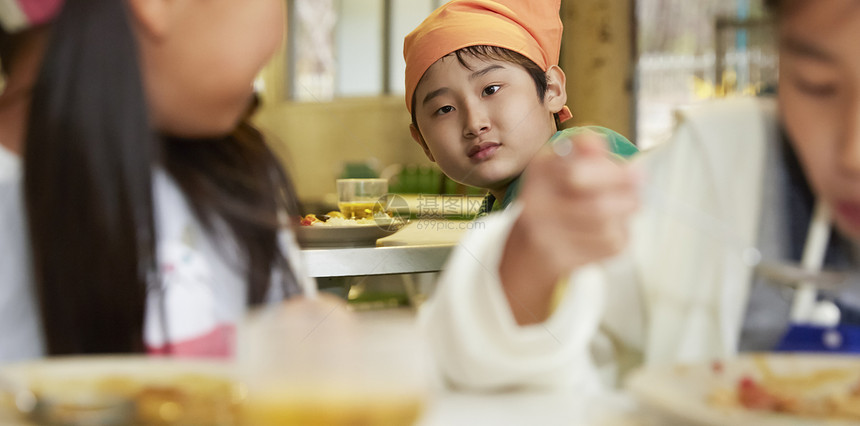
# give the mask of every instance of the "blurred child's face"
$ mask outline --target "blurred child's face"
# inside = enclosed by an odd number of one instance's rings
[[[231,131],[249,107],[253,81],[260,70],[282,42],[285,23],[285,0],[176,0],[166,1],[130,0],[136,18],[143,66],[143,73],[151,114],[156,126],[162,131],[176,136],[193,137],[219,136]]]
[[[468,68],[460,64],[456,56],[452,54],[437,61],[425,73],[415,91],[415,117],[420,135],[413,129],[413,136],[422,146],[430,159],[436,162],[444,173],[458,182],[491,190],[503,188],[522,173],[528,163],[541,147],[556,131],[553,113],[561,109],[565,102],[563,74],[559,94],[557,85],[549,86],[544,103],[539,100],[534,80],[522,66],[504,61],[479,59],[464,54]]]
[[[860,0],[817,0],[796,3],[784,16],[780,26],[780,76],[779,93],[780,109],[784,122],[815,193],[832,207],[837,227],[845,234],[855,239],[860,239]]]

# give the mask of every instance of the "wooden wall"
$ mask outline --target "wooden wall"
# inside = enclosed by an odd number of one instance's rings
[[[635,37],[633,0],[562,0],[562,21],[565,25],[560,64],[567,76],[568,102],[574,116],[570,125],[595,124],[611,128],[633,140],[635,136],[634,98],[633,90]]]

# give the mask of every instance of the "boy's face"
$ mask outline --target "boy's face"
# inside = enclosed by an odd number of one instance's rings
[[[522,173],[531,159],[556,131],[553,114],[562,108],[566,99],[563,73],[556,67],[549,75],[557,77],[560,73],[560,81],[551,81],[543,103],[539,99],[534,80],[522,66],[504,61],[479,59],[464,54],[468,68],[461,65],[456,56],[452,54],[439,60],[428,69],[415,91],[415,118],[419,130],[413,129],[413,136],[431,160],[437,162],[442,171],[452,179],[461,183],[492,190],[503,188]]]
[[[780,26],[780,70],[779,99],[782,118],[814,192],[832,208],[836,225],[846,235],[860,240],[860,42],[860,0],[822,0],[813,2],[795,2],[795,7],[784,16]]]

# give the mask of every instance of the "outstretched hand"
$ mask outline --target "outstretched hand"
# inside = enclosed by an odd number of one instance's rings
[[[584,132],[548,145],[536,156],[525,171],[518,200],[523,209],[510,234],[500,267],[501,280],[518,321],[522,324],[543,321],[548,315],[549,299],[558,280],[572,271],[588,264],[606,259],[619,253],[627,246],[630,217],[639,207],[638,186],[640,175],[635,167],[618,158],[607,149],[607,143],[602,135],[592,132]]]

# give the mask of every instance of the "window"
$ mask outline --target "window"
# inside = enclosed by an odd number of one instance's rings
[[[290,0],[288,4],[289,9],[288,64],[288,99],[300,101],[328,101],[341,97],[374,96],[404,93],[403,80],[405,65],[402,55],[402,39],[440,4],[443,0]]]
[[[706,99],[736,94],[753,95],[773,90],[777,71],[776,51],[761,0],[637,0],[637,10],[639,29],[639,58],[637,66],[638,91],[637,98],[637,140],[640,147],[645,149],[668,138],[674,124],[672,110]]]

